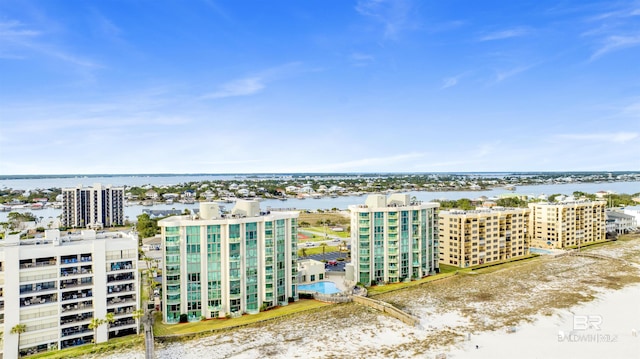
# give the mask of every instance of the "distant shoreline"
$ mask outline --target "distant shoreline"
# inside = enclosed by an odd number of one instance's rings
[[[35,179],[68,178],[89,178],[112,177],[170,177],[191,176],[195,177],[202,176],[228,176],[251,177],[279,177],[286,176],[301,177],[311,176],[315,177],[358,176],[372,177],[387,176],[426,175],[446,175],[477,176],[486,177],[494,175],[509,176],[546,176],[569,175],[583,175],[606,174],[618,175],[627,174],[640,174],[640,171],[629,170],[627,171],[470,171],[448,172],[334,172],[287,172],[281,173],[275,172],[253,173],[133,173],[111,174],[20,174],[0,175],[0,180]]]

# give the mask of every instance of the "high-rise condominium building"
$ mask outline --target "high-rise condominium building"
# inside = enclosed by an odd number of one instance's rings
[[[94,187],[84,187],[80,186],[73,188],[66,188],[62,189],[63,203],[62,226],[77,228],[99,228],[122,225],[124,224],[124,188],[108,185],[94,184]]]
[[[501,261],[516,257],[524,256],[529,254],[529,238],[527,233],[530,209],[512,208],[495,208],[493,209],[482,209],[467,211],[458,210],[440,211],[438,223],[439,229],[440,263],[460,267],[468,267],[492,262]]]
[[[388,197],[381,195],[369,195],[364,204],[348,206],[351,213],[351,255],[355,281],[366,285],[380,283],[391,283],[420,278],[438,271],[437,217],[436,210],[439,204],[411,201],[408,194],[393,194]]]
[[[261,308],[287,304],[298,299],[296,254],[297,248],[297,222],[298,212],[264,212],[260,210],[258,201],[242,201],[238,200],[230,213],[221,214],[218,205],[214,203],[201,203],[199,216],[174,216],[158,221],[162,231],[163,251],[163,320],[167,323],[177,323],[183,313],[191,321],[207,318],[215,318],[242,313],[256,314]]]
[[[531,218],[529,223],[532,247],[551,248],[565,248],[571,246],[578,246],[588,243],[606,239],[605,201],[593,201],[581,200],[556,203],[530,203]]]
[[[9,236],[0,247],[0,330],[3,340],[1,357],[16,358],[18,353],[29,354],[56,349],[62,349],[95,341],[99,343],[115,337],[137,333],[139,329],[133,314],[138,308],[139,293],[137,277],[138,236],[133,233],[113,232],[97,234],[92,230],[86,230],[81,233],[61,236],[59,230],[46,230],[45,238],[20,240],[18,235]],[[114,322],[102,324],[96,331],[88,327],[93,318],[106,319],[107,313],[113,313]],[[11,333],[11,329],[20,324],[25,326],[25,332],[19,335]]]

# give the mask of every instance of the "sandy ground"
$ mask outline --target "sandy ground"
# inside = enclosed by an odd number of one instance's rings
[[[157,358],[235,358],[432,358],[444,354],[449,358],[640,358],[640,334],[632,337],[632,330],[640,331],[640,239],[631,241],[621,241],[589,251],[621,260],[575,257],[552,258],[518,264],[511,267],[484,273],[454,276],[448,279],[375,297],[389,302],[420,317],[422,323],[417,327],[409,327],[394,319],[368,308],[352,303],[334,306],[322,311],[294,316],[193,340],[156,345]],[[114,359],[143,358],[140,352],[123,352],[106,357]],[[593,325],[583,330],[582,323]]]

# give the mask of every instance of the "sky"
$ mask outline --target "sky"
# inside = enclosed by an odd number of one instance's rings
[[[139,1],[0,0],[0,174],[258,173],[331,172],[615,171],[640,170],[640,1],[470,1],[350,0],[258,1],[227,0]]]

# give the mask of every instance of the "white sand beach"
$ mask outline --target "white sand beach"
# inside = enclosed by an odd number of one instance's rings
[[[640,286],[636,285],[616,291],[612,291],[599,295],[597,300],[573,307],[569,310],[559,310],[553,316],[539,316],[535,322],[516,326],[516,333],[510,333],[506,330],[482,333],[478,335],[472,335],[470,340],[465,342],[461,349],[449,352],[446,358],[492,358],[496,359],[505,358],[583,358],[640,358]],[[578,327],[574,331],[574,319]]]

